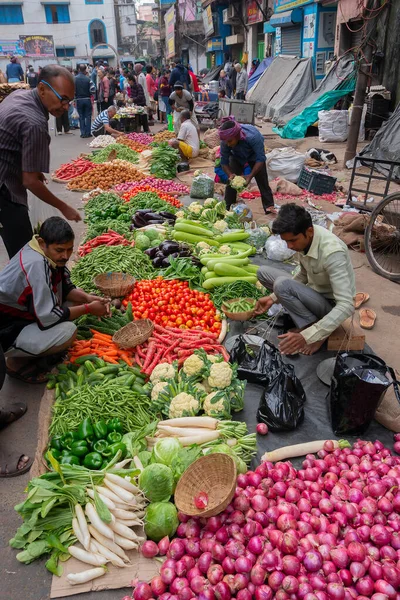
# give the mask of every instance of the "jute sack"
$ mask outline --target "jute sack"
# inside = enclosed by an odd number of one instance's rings
[[[390,430],[396,433],[400,433],[400,373],[396,369],[394,370],[396,378],[394,385],[389,387],[380,404],[375,414],[375,420]]]

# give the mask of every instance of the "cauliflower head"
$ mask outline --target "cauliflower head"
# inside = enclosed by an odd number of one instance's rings
[[[204,202],[204,206],[207,207],[211,207],[211,208],[215,205],[216,201],[214,198],[207,198]]]
[[[193,203],[191,203],[188,207],[189,212],[198,215],[202,212],[203,208],[199,203],[195,202]]]
[[[181,392],[171,400],[169,407],[169,418],[178,418],[186,416],[195,416],[199,412],[200,408],[200,404],[198,400],[193,396],[185,392]]]
[[[224,389],[230,386],[232,380],[233,374],[232,370],[230,366],[227,362],[219,362],[213,364],[210,369],[210,374],[208,380],[209,385],[213,388]]]
[[[196,246],[196,248],[202,252],[208,252],[211,248],[211,246],[205,242],[198,242]]]
[[[231,181],[230,185],[231,185],[232,188],[238,191],[242,191],[245,187],[246,185],[246,181],[244,177],[240,176],[235,176]]]
[[[151,373],[150,378],[151,383],[155,384],[160,382],[164,382],[175,377],[176,371],[173,365],[166,363],[161,363],[156,366]]]
[[[167,386],[167,382],[161,381],[160,381],[153,386],[151,393],[151,400],[154,401],[158,400],[158,398],[159,394],[165,390]]]
[[[200,375],[205,365],[203,361],[200,357],[195,354],[193,354],[184,361],[182,369],[185,374],[190,377]]]
[[[208,391],[202,383],[195,383],[194,386],[199,393],[203,395],[208,393]]]
[[[219,252],[222,254],[227,254],[227,255],[231,254],[231,249],[229,245],[225,244],[219,247]]]
[[[220,355],[215,355],[207,354],[207,359],[212,363],[220,362]]]
[[[229,399],[225,396],[223,392],[216,392],[214,391],[206,396],[204,400],[203,407],[204,412],[209,416],[216,418],[230,418],[230,404]]]
[[[177,210],[176,217],[177,218],[184,218],[185,216],[185,212],[182,210],[178,211]]]
[[[214,223],[213,227],[218,230],[218,231],[223,232],[227,229],[228,225],[224,220],[219,220]]]
[[[206,393],[210,393],[212,391],[210,386],[208,382],[208,379],[204,379],[201,383],[202,387],[205,389]]]

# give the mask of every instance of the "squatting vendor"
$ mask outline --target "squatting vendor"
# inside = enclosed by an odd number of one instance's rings
[[[272,232],[285,241],[290,249],[298,252],[300,271],[293,278],[285,271],[267,266],[260,267],[258,275],[259,282],[274,293],[260,299],[257,303],[255,310],[256,315],[262,314],[269,310],[274,303],[279,303],[285,308],[297,328],[280,336],[281,342],[278,350],[287,355],[299,353],[310,355],[318,351],[328,337],[349,317],[354,313],[354,300],[356,293],[354,272],[347,246],[335,235],[323,227],[314,225],[310,215],[304,208],[293,203],[288,203],[280,208],[278,217],[272,222]]]
[[[87,293],[73,285],[66,265],[73,251],[74,239],[74,232],[68,223],[60,217],[51,217],[43,222],[38,235],[33,237],[11,260],[0,273],[0,344],[5,354],[8,375],[29,383],[41,383],[47,380],[46,374],[51,368],[51,359],[57,362],[76,337],[76,327],[72,321],[87,313],[101,317],[109,313],[109,300]]]

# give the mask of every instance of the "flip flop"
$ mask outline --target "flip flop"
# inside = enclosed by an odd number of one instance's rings
[[[361,293],[357,293],[354,299],[354,305],[355,309],[361,308],[360,307],[361,305],[365,303],[370,299],[370,295],[367,293],[359,292]]]
[[[6,427],[19,419],[25,414],[27,410],[27,406],[23,403],[13,403],[6,409],[0,410],[0,430]]]
[[[35,384],[45,384],[48,380],[48,374],[36,364],[28,363],[16,371],[12,371],[8,367],[6,371],[9,377],[17,379],[26,383]]]
[[[374,327],[377,316],[375,312],[371,309],[361,309],[359,312],[359,316],[360,324],[361,328],[365,329],[370,330]]]
[[[24,468],[20,469],[17,468],[18,464],[22,457],[27,456],[24,454],[19,455],[19,452],[10,453],[8,454],[0,450],[0,478],[9,478],[18,476],[23,474],[30,470],[34,460],[30,457]]]

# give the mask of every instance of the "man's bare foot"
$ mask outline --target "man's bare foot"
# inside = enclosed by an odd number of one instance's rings
[[[309,344],[307,344],[300,352],[301,354],[306,355],[312,355],[318,351],[322,346],[325,340],[320,341]]]

